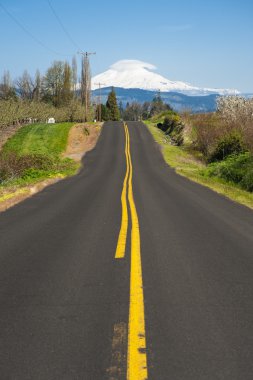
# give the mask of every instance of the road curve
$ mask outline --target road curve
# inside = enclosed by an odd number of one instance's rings
[[[203,187],[175,174],[165,163],[158,147],[144,125],[136,122],[126,123],[129,134],[129,153],[126,154],[126,130],[121,122],[108,122],[104,126],[95,149],[85,156],[83,168],[78,175],[55,184],[0,215],[0,379],[7,380],[104,380],[141,380],[145,378],[157,380],[251,380],[253,375],[253,212]],[[123,204],[128,217],[124,252],[120,258],[115,257],[122,223],[122,208]],[[127,171],[127,161],[132,164],[132,181]],[[122,193],[125,177],[127,190]],[[140,362],[137,356],[138,343]]]

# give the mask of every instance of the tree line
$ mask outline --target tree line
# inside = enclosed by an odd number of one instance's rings
[[[147,102],[147,101],[142,104],[135,101],[131,103],[127,103],[125,109],[122,104],[122,103],[119,104],[119,108],[121,117],[124,120],[134,121],[145,120],[152,118],[153,116],[166,111],[172,111],[172,107],[168,104],[167,104],[163,101],[161,96],[159,92],[153,99],[151,102]]]
[[[78,78],[77,62],[74,56],[71,66],[68,62],[60,61],[54,61],[42,76],[38,69],[33,77],[26,69],[21,76],[12,81],[9,71],[4,72],[0,84],[0,127],[21,123],[43,121],[50,117],[54,117],[58,122],[65,121],[75,121],[80,122],[85,120],[90,121],[94,119],[109,120],[119,120],[121,116],[117,102],[116,94],[113,88],[109,94],[106,104],[95,104],[91,99],[91,81],[89,67],[83,58],[82,62],[81,74]],[[88,105],[87,116],[85,113],[85,108],[86,100]]]
[[[38,101],[42,101],[53,106],[58,107],[67,105],[75,97],[77,86],[77,63],[74,56],[71,67],[68,62],[58,61],[54,61],[50,67],[49,67],[44,75],[40,74],[38,69],[33,77],[26,69],[22,75],[14,80],[12,80],[9,72],[5,70],[0,85],[0,100],[11,100]]]
[[[87,119],[91,121],[94,117],[95,107],[90,98],[90,79],[87,84],[87,75],[84,58],[82,62],[81,74],[78,78],[77,63],[75,56],[70,64],[65,61],[54,61],[43,76],[38,69],[33,77],[26,69],[22,75],[12,81],[9,71],[5,71],[0,81],[0,127],[30,121],[45,121],[48,117],[53,117],[58,121],[83,121],[86,115],[84,115],[84,105],[86,101],[85,97],[89,97],[88,102],[88,112]]]
[[[169,105],[164,104],[159,93],[151,102],[146,102],[142,104],[136,102],[128,103],[124,108],[121,101],[118,106],[116,94],[113,88],[109,94],[106,104],[97,104],[91,101],[91,97],[90,70],[84,57],[81,64],[81,72],[79,77],[78,73],[77,62],[74,56],[70,65],[67,61],[54,61],[42,76],[38,69],[33,76],[25,69],[23,74],[12,81],[9,71],[5,71],[0,81],[0,127],[22,123],[42,121],[46,121],[48,117],[53,117],[58,121],[75,121],[80,122],[86,119],[91,120],[95,119],[103,121],[110,120],[136,120],[147,119],[160,112],[171,109]],[[88,105],[88,116],[85,113],[86,96]]]

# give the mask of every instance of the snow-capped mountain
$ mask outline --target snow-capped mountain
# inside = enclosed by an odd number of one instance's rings
[[[108,87],[112,86],[126,89],[135,88],[152,91],[171,92],[177,92],[189,95],[207,95],[211,94],[230,95],[236,95],[240,93],[235,89],[224,89],[200,88],[181,81],[172,81],[154,72],[156,67],[151,64],[136,60],[121,60],[112,65],[109,69],[103,73],[99,74],[92,78],[92,90],[96,90],[99,86],[98,83],[101,83],[101,87]]]

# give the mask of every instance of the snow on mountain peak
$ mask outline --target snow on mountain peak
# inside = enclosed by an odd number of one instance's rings
[[[115,70],[118,72],[127,71],[134,71],[142,69],[153,70],[154,70],[157,68],[153,65],[142,61],[136,60],[121,60],[117,62],[110,66],[110,69]]]
[[[109,86],[124,88],[135,88],[153,91],[170,92],[178,92],[190,95],[207,95],[213,93],[218,93],[223,95],[232,94],[240,94],[237,90],[205,88],[201,88],[179,81],[172,81],[154,72],[157,68],[152,64],[137,60],[121,60],[111,65],[109,69],[103,73],[99,74],[92,78],[92,89],[94,90],[99,87],[98,83],[101,83],[101,87],[111,87]]]

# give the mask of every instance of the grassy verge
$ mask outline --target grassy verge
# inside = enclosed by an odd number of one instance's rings
[[[48,178],[62,178],[73,174],[77,171],[78,165],[73,160],[66,158],[62,158],[62,154],[66,148],[69,131],[74,123],[58,123],[54,124],[40,124],[24,126],[12,137],[5,144],[0,154],[0,201],[2,193],[6,198],[6,190],[13,191],[13,195],[18,188],[35,183]]]
[[[208,187],[217,192],[237,202],[253,209],[253,193],[248,192],[243,190],[236,185],[214,176],[208,178],[206,165],[201,162],[200,157],[196,156],[196,153],[189,151],[188,146],[179,147],[170,145],[169,141],[165,134],[156,127],[154,122],[144,121],[157,143],[161,146],[163,155],[166,162],[179,174],[186,177],[191,180]]]

